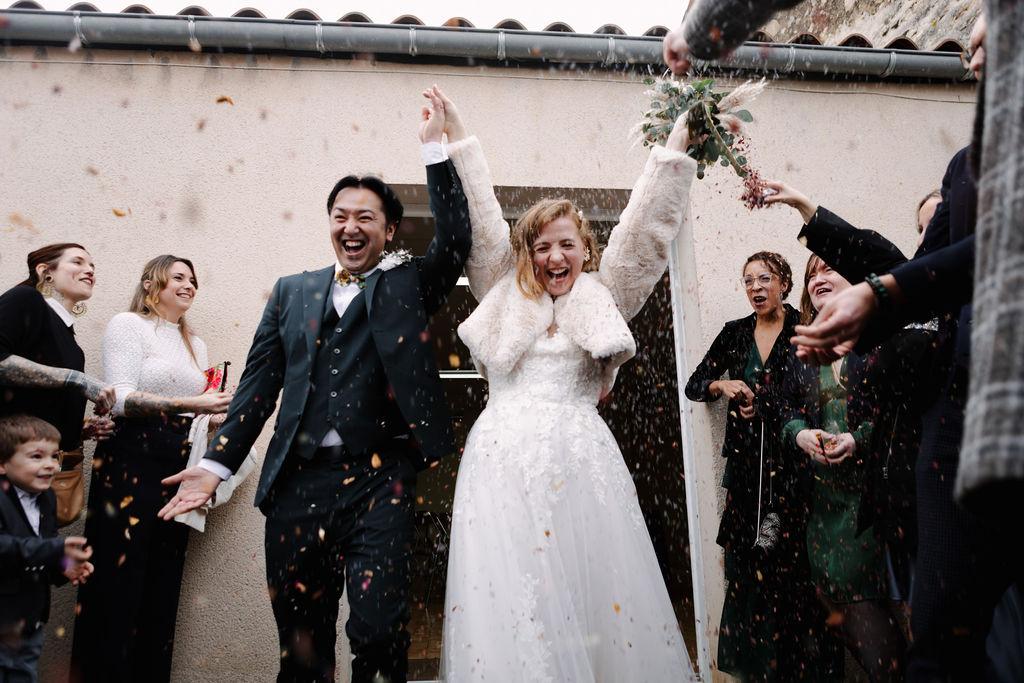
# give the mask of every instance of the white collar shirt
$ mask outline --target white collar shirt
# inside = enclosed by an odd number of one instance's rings
[[[38,536],[40,532],[40,520],[41,514],[38,499],[38,494],[32,494],[23,490],[19,487],[15,487],[19,501],[34,533]]]
[[[74,316],[60,303],[53,297],[44,297],[46,302],[58,315],[67,327],[72,327],[75,321]]]

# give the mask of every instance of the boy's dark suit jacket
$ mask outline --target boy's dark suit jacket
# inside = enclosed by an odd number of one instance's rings
[[[18,498],[16,489],[5,476],[0,476],[0,634],[8,634],[20,624],[22,632],[30,632],[48,620],[50,605],[50,584],[60,585],[67,581],[63,574],[64,540],[57,536],[56,499],[52,490],[39,495],[40,517],[40,532],[37,536],[33,531]]]

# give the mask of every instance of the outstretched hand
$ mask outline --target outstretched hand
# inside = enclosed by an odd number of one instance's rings
[[[440,97],[434,92],[435,87],[422,92],[429,103],[421,108],[421,122],[419,128],[419,135],[421,143],[435,142],[441,143],[445,128],[445,115],[444,104]]]
[[[683,26],[681,25],[665,36],[663,43],[663,60],[675,76],[679,76],[685,74],[689,69],[691,64],[689,48],[684,36]]]
[[[445,120],[445,126],[444,131],[450,143],[467,137],[467,133],[458,111],[452,100],[441,91],[435,83],[430,90],[424,92],[424,96],[429,98],[428,92],[440,100],[444,108]]]
[[[766,192],[764,200],[766,205],[783,204],[793,207],[800,213],[805,224],[811,221],[818,207],[806,195],[785,183],[773,180],[766,180],[765,185],[772,192]]]
[[[877,309],[877,301],[873,292],[867,283],[861,283],[845,290],[834,296],[827,302],[811,325],[800,325],[795,327],[796,335],[790,340],[797,348],[797,356],[806,362],[817,365],[830,363],[850,353],[858,341],[868,321]]]
[[[180,485],[178,492],[158,513],[159,517],[166,521],[172,520],[175,516],[200,508],[210,500],[221,481],[220,477],[214,473],[198,466],[193,466],[162,480],[164,486]]]

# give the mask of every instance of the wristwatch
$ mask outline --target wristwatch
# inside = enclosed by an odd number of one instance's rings
[[[880,312],[888,312],[891,308],[892,303],[889,291],[881,281],[878,275],[874,273],[869,273],[865,278],[865,280],[872,290],[876,298]]]

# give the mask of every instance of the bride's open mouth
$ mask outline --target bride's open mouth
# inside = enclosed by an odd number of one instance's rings
[[[759,305],[763,304],[767,302],[767,297],[764,295],[756,295],[752,297],[752,300],[755,305]]]
[[[570,269],[566,267],[567,268],[562,268],[547,270],[546,273],[551,284],[562,284],[567,281],[570,273]]]
[[[822,285],[813,290],[816,297],[821,297],[832,292],[832,287],[829,285]]]

